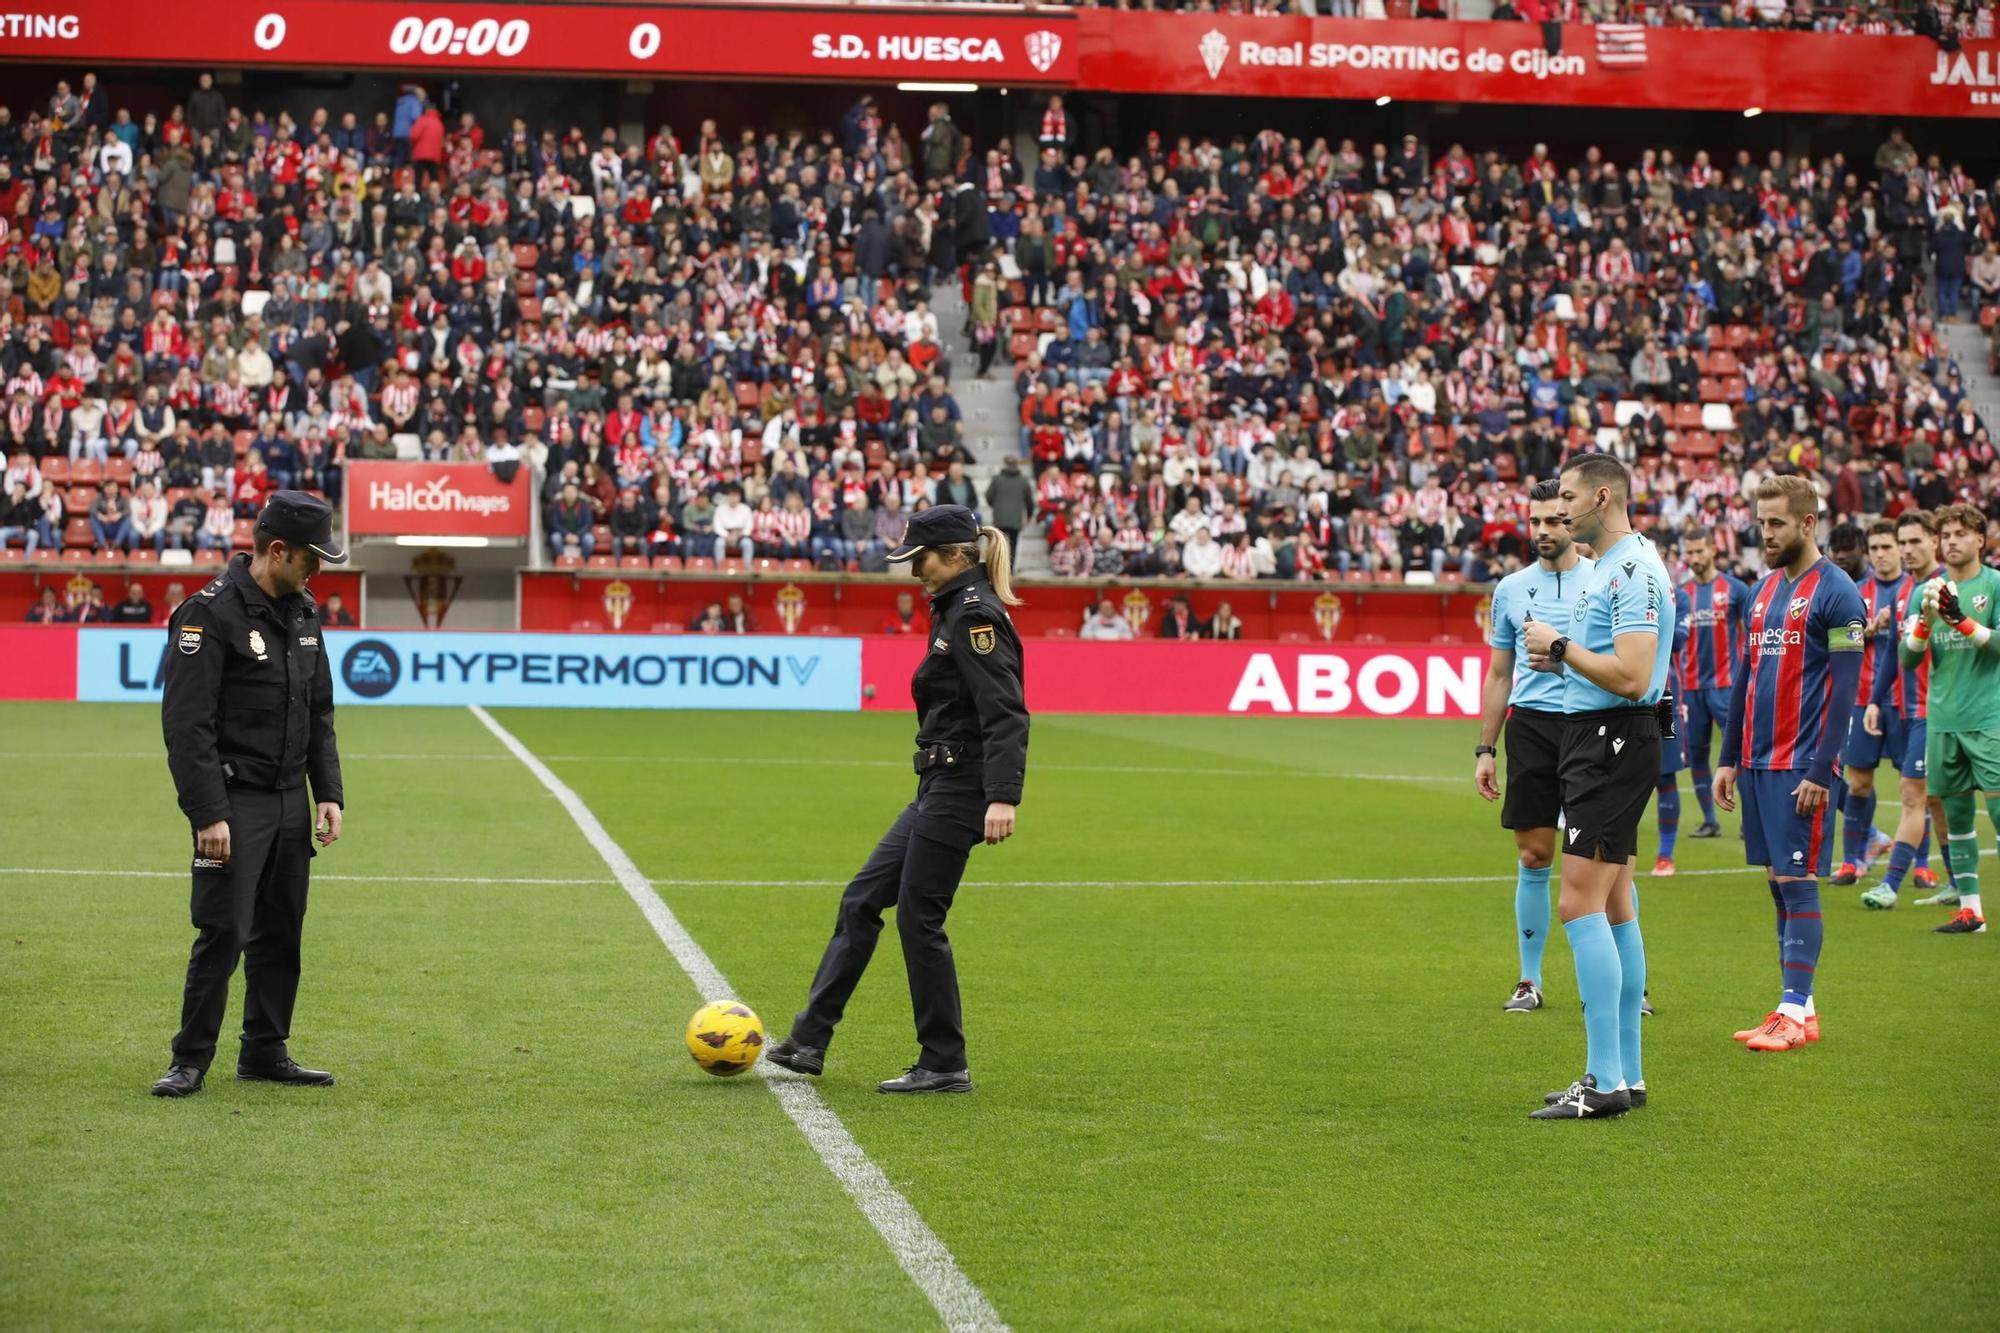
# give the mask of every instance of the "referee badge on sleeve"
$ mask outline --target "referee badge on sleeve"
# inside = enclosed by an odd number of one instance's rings
[[[976,654],[987,655],[994,650],[997,640],[996,628],[990,624],[971,626],[968,631],[969,645]]]
[[[180,628],[177,634],[177,647],[182,654],[193,655],[201,649],[203,638],[203,628],[197,625],[187,625]]]

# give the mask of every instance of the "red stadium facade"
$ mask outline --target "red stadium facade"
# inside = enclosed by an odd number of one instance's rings
[[[46,13],[16,16],[0,33],[0,59],[110,62],[794,81],[952,81],[1121,93],[1352,99],[1900,116],[2000,117],[2000,42],[1971,42],[1952,52],[1921,36],[1856,38],[1832,33],[1562,25],[1554,42],[1535,24],[1212,15],[1091,9],[1014,11],[983,6],[865,7],[665,6],[343,3],[338,0],[216,0],[194,25],[176,10],[116,0],[78,0]]]

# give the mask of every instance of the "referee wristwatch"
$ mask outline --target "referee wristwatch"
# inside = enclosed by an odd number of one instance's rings
[[[1497,757],[1497,750],[1495,746],[1485,744],[1475,745],[1475,757]]]
[[[1553,662],[1559,663],[1563,662],[1567,649],[1570,645],[1570,639],[1565,636],[1556,638],[1550,645],[1548,655]]]

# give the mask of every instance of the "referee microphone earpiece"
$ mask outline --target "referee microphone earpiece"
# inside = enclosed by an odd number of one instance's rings
[[[1582,518],[1589,516],[1604,508],[1605,502],[1600,500],[1597,504],[1577,515],[1566,515],[1563,519],[1564,527],[1573,529],[1576,522]]]

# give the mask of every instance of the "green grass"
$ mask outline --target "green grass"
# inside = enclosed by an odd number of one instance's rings
[[[1656,1017],[1647,1026],[1648,1110],[1606,1125],[1533,1125],[1524,1111],[1577,1070],[1583,1049],[1566,948],[1550,950],[1550,1009],[1522,1019],[1498,1012],[1513,977],[1511,847],[1471,788],[1468,728],[1412,722],[1038,718],[1020,838],[977,853],[952,917],[978,1094],[912,1104],[873,1093],[915,1050],[893,930],[853,1005],[820,1092],[1016,1329],[1349,1326],[1994,1327],[2000,1312],[1985,1273],[2000,1237],[1994,937],[1934,938],[1935,912],[1862,913],[1849,890],[1830,891],[1822,985],[1828,1041],[1798,1057],[1751,1057],[1727,1033],[1768,1009],[1776,982],[1768,896],[1754,871],[1642,885]],[[149,709],[0,706],[0,868],[148,869],[155,877],[0,875],[0,1327],[506,1325],[774,1329],[935,1327],[935,1314],[757,1079],[706,1079],[679,1048],[694,990],[561,809],[467,712],[349,709],[340,719],[350,798],[347,839],[318,859],[294,1052],[339,1072],[337,1089],[306,1093],[219,1081],[185,1104],[146,1097],[175,1024],[187,942],[184,838]],[[504,712],[496,715],[587,801],[749,1003],[782,1032],[830,930],[837,889],[910,791],[905,717]],[[1683,869],[1731,868],[1738,842],[1682,843]],[[437,876],[580,880],[569,884],[438,884]]]

